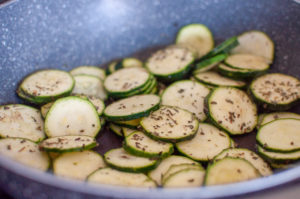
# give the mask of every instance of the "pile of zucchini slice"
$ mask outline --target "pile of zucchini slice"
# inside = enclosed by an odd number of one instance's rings
[[[204,24],[191,24],[181,28],[177,35],[176,44],[154,52],[144,63],[138,59],[131,57],[111,62],[106,71],[96,66],[79,66],[68,72],[51,69],[34,72],[24,79],[17,90],[17,94],[28,103],[40,106],[40,110],[27,105],[13,104],[0,106],[0,149],[0,153],[28,166],[45,171],[50,169],[55,175],[79,180],[84,180],[90,183],[153,188],[159,186],[167,188],[174,188],[208,186],[233,183],[272,175],[272,168],[286,168],[292,163],[300,159],[300,115],[286,111],[300,102],[300,79],[284,74],[276,73],[267,73],[273,62],[274,54],[274,43],[265,33],[258,31],[249,31],[237,36],[233,36],[215,47],[212,32]],[[96,150],[98,135],[105,125],[122,140],[122,147],[109,150],[102,156]],[[245,148],[237,148],[233,137],[256,132],[257,151],[252,151]]]

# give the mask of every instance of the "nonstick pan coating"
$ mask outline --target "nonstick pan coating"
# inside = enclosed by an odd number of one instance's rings
[[[36,70],[46,68],[59,68],[67,71],[78,65],[93,65],[106,66],[109,61],[123,57],[132,56],[145,60],[151,52],[174,42],[175,34],[181,26],[191,23],[203,23],[211,29],[217,44],[227,38],[249,30],[257,29],[266,32],[274,41],[276,46],[275,59],[271,71],[283,72],[300,78],[300,4],[290,0],[246,0],[242,1],[234,0],[200,0],[196,1],[172,0],[157,1],[127,0],[70,0],[40,1],[15,1],[0,8],[0,104],[13,103],[24,103],[14,94],[17,86],[24,76]],[[300,176],[300,167],[279,171],[273,176],[252,181],[229,185],[203,188],[169,190],[159,189],[149,191],[131,188],[119,188],[108,186],[90,186],[84,183],[57,178],[48,173],[42,173],[15,163],[0,156],[0,187],[17,198],[96,198],[94,196],[123,198],[211,198],[243,194],[257,191],[297,180]],[[121,139],[110,133],[107,129],[103,129],[98,139],[100,145],[96,150],[103,154],[108,149],[121,146]],[[254,141],[255,133],[234,138],[241,147],[254,149]],[[300,113],[299,105],[291,111]]]

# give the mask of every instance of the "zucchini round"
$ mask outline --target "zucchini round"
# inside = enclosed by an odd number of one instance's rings
[[[111,168],[104,168],[97,170],[88,176],[87,181],[87,182],[91,183],[108,184],[112,185],[138,187],[155,188],[156,184],[144,174],[142,173],[131,173],[119,171]]]
[[[107,164],[108,165],[113,168],[121,171],[132,172],[146,172],[155,168],[156,168],[157,164],[158,164],[158,160],[142,157],[135,156],[128,153],[122,148],[118,148],[116,149],[112,149],[104,154],[104,159]]]
[[[38,142],[42,140],[46,137],[43,130],[44,128],[44,124],[39,110],[26,105],[16,104],[9,105],[4,105],[0,106],[0,137],[5,138],[12,137],[23,138],[31,140],[34,142]]]
[[[129,153],[137,156],[153,158],[153,157],[164,158],[172,154],[174,150],[172,144],[154,140],[146,136],[143,132],[137,131],[136,131],[125,137],[123,148]]]
[[[300,159],[300,151],[290,152],[286,153],[279,152],[269,151],[260,146],[257,146],[258,152],[259,154],[267,160],[272,163],[283,164],[281,163],[285,164],[296,161]]]
[[[272,113],[264,114],[264,116],[261,121],[261,126],[266,124],[272,121],[279,119],[300,119],[300,115],[295,113],[289,112],[274,112]]]
[[[288,75],[277,73],[273,73],[269,74],[266,74],[257,78],[253,80],[250,86],[250,92],[256,102],[260,104],[263,108],[273,110],[286,110],[290,108],[297,103],[300,97],[300,81],[296,78]]]
[[[232,135],[242,134],[246,133],[250,133],[256,126],[257,122],[257,109],[255,105],[244,91],[235,88],[229,87],[221,87],[214,89],[211,93],[207,98],[206,104],[208,109],[208,114],[210,119],[214,124],[223,129]]]
[[[288,152],[299,151],[300,149],[300,120],[298,119],[277,119],[262,126],[259,130],[256,137],[257,142],[266,149],[271,151],[284,152]]]
[[[101,128],[99,117],[97,112],[93,105],[87,100],[82,99],[74,96],[69,96],[71,97],[62,98],[58,100],[53,104],[48,113],[45,120],[45,132],[48,137],[52,137],[68,135],[84,135],[94,137],[97,135]]]
[[[80,67],[73,68],[70,72],[70,74],[74,76],[77,75],[91,75],[101,79],[103,82],[106,77],[106,73],[105,70],[99,67],[95,66],[78,66]]]
[[[197,117],[199,121],[203,121],[206,119],[206,115],[204,112],[204,99],[209,93],[211,91],[202,84],[194,81],[188,80],[182,80],[180,81],[175,82],[166,88],[161,97],[162,99],[162,105],[164,105],[175,106],[186,110],[191,112],[192,113]]]
[[[198,63],[195,64],[195,68],[193,72],[193,74],[195,74],[211,70],[212,69],[216,66],[227,57],[227,54],[219,54],[217,55],[203,60]]]
[[[31,98],[31,102],[38,104],[42,104],[50,102],[58,98],[66,96],[70,94],[73,89],[74,85],[74,80],[72,76],[67,72],[60,70],[48,69],[50,70],[41,70],[33,73],[28,76],[24,79],[20,85],[20,88],[28,98]]]
[[[262,176],[267,176],[272,175],[273,172],[272,171],[269,165],[258,155],[254,152],[249,150],[250,149],[242,148],[229,148],[231,149],[226,149],[224,150],[219,154],[215,157],[214,161],[217,161],[226,157],[241,158],[246,160],[250,163],[259,171]]]
[[[109,129],[117,135],[121,137],[123,137],[122,129],[123,128],[113,123],[109,123]]]
[[[150,137],[154,139],[169,142],[177,142],[190,139],[195,136],[198,128],[199,123],[197,119],[193,115],[193,114],[185,110],[181,109],[177,107],[166,106],[162,106],[157,110],[153,112],[148,116],[143,118],[140,123],[146,134]]]
[[[57,136],[59,137],[55,137],[49,138],[41,142],[39,145],[43,149],[48,152],[60,152],[58,153],[64,152],[68,152],[79,151],[88,150],[97,146],[97,143],[95,139],[91,137],[87,136]]]
[[[64,153],[62,154],[53,161],[53,173],[58,176],[70,178],[78,180],[85,180],[89,174],[100,168],[102,168],[106,166],[101,155],[96,152],[92,151],[83,151],[81,152],[72,152]]]
[[[199,126],[198,131],[195,137],[190,140],[185,141],[176,143],[176,148],[177,148],[179,152],[192,159],[199,161],[209,161],[211,160],[222,151],[225,149],[230,148],[231,145],[230,138],[225,132],[221,131],[217,128],[212,125],[204,123],[200,123]]]
[[[221,63],[221,64],[218,65],[218,71],[221,75],[234,79],[248,79],[260,74],[260,71],[251,70],[245,69],[241,69],[233,68]]]
[[[151,111],[158,109],[160,103],[160,99],[158,96],[151,94],[147,94],[149,95],[138,95],[119,100],[114,102],[106,107],[104,111],[104,115],[108,121],[125,121],[137,119],[145,116],[149,115]]]
[[[227,66],[232,67],[230,68],[240,69],[244,70],[244,69],[252,71],[263,72],[269,69],[269,64],[266,63],[265,58],[259,56],[248,54],[235,54],[227,57],[224,62]]]
[[[50,165],[50,159],[46,152],[41,151],[38,144],[26,139],[16,138],[8,138],[4,139],[0,139],[0,154],[4,156],[8,157],[20,163],[30,167],[38,169],[44,171],[48,170],[48,169]]]

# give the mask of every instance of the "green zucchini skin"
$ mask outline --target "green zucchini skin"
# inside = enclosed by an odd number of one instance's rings
[[[272,163],[279,164],[287,164],[295,162],[300,159],[300,154],[298,151],[299,155],[291,158],[284,158],[276,157],[272,157],[263,151],[264,150],[268,151],[268,152],[277,153],[280,155],[281,154],[285,154],[296,153],[294,152],[286,153],[277,152],[269,151],[267,150],[260,146],[257,146],[258,150],[257,150],[259,155],[262,157],[272,165]],[[297,150],[296,152],[297,153]]]
[[[194,63],[194,67],[193,74],[200,73],[198,72],[203,72],[211,69],[215,67],[216,66],[211,67],[211,65],[215,64],[216,65],[220,62],[226,59],[228,55],[224,53],[220,54],[219,54],[215,56],[205,59],[197,63]]]
[[[257,76],[259,76],[265,74],[267,70],[263,71],[257,71],[253,70],[241,69],[232,68],[228,66],[225,64],[219,64],[219,66],[217,68],[218,72],[222,75],[233,79],[244,80],[248,80]]]
[[[203,60],[217,55],[223,53],[227,53],[232,49],[237,46],[238,46],[239,43],[237,37],[235,36],[232,37],[226,40],[217,46],[207,54],[200,59]]]

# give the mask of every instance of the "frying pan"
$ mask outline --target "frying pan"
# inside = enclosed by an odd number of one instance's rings
[[[19,81],[26,75],[38,69],[47,68],[59,68],[65,70],[81,65],[99,65],[104,66],[111,60],[122,57],[135,56],[143,60],[147,58],[151,52],[173,42],[179,27],[191,23],[204,23],[211,29],[217,44],[229,37],[253,29],[264,31],[274,40],[276,46],[275,59],[272,70],[300,77],[300,4],[291,0],[225,0],[199,0],[195,1],[175,0],[153,1],[133,0],[57,0],[53,1],[31,0],[4,2],[0,7],[0,104],[11,103],[24,103],[16,96],[15,91]],[[280,171],[276,171],[275,175],[250,181],[221,186],[178,189],[154,189],[150,190],[102,185],[96,186],[81,182],[56,177],[51,174],[28,168],[0,155],[0,187],[16,198],[65,198],[144,198],[206,198],[227,197],[260,191],[269,188],[289,183],[299,182],[300,176],[300,166]],[[121,140],[104,129],[98,139],[100,145],[96,150],[103,154],[107,150],[121,145]],[[234,138],[241,146],[253,149],[255,132],[250,134]],[[291,110],[300,113],[300,107]]]

